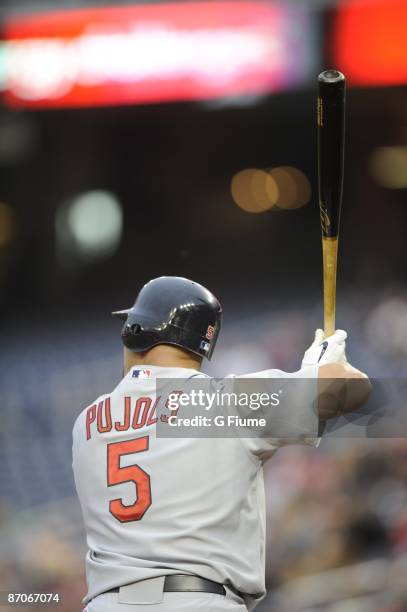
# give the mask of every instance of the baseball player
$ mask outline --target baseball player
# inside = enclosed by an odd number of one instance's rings
[[[165,438],[156,435],[155,390],[156,378],[189,379],[205,377],[201,372],[202,360],[212,356],[221,326],[222,309],[214,295],[204,287],[188,279],[175,277],[160,277],[149,282],[141,290],[133,307],[113,314],[123,319],[124,377],[112,392],[99,398],[79,415],[73,428],[73,466],[76,486],[87,532],[88,551],[86,561],[88,591],[85,600],[87,612],[244,612],[252,610],[265,593],[265,506],[263,482],[263,465],[285,441],[275,437],[249,438]],[[300,371],[291,374],[274,369],[249,375],[257,378],[317,378],[319,418],[324,419],[355,408],[366,400],[371,385],[365,375],[348,364],[345,354],[346,333],[340,330],[324,340],[322,330],[317,330],[314,341],[305,354]],[[310,438],[300,431],[292,442],[318,445],[318,437]],[[362,382],[355,397],[346,390],[353,378]],[[324,380],[331,382],[324,392]]]

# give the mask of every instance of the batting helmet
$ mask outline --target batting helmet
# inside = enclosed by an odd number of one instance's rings
[[[220,303],[212,293],[201,285],[193,281],[179,277],[167,277],[163,276],[150,281],[142,288],[133,307],[126,310],[118,311],[111,313],[125,321],[121,334],[123,344],[129,349],[135,352],[142,352],[160,344],[168,344],[180,347],[207,358],[211,358],[221,326],[222,310]]]

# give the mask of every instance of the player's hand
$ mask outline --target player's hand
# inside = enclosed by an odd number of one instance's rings
[[[316,329],[314,341],[306,351],[303,358],[301,368],[317,365],[317,364],[321,365],[329,363],[347,363],[346,352],[345,354],[347,333],[343,330],[336,330],[334,334],[324,339],[324,333],[322,329]]]

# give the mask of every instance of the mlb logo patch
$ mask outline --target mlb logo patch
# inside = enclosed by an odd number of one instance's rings
[[[151,375],[151,370],[149,369],[143,369],[141,370],[134,370],[131,377],[141,379],[146,379],[150,377]]]
[[[210,344],[209,343],[205,341],[201,341],[200,348],[202,350],[205,352],[209,352],[210,346]]]

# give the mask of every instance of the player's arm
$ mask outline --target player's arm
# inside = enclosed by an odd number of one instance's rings
[[[372,387],[368,376],[348,363],[346,356],[346,331],[338,330],[331,336],[325,339],[322,329],[317,329],[313,343],[305,353],[302,364],[302,368],[318,365],[318,410],[320,419],[325,420],[339,416],[348,412],[356,410],[367,401]]]
[[[348,363],[329,363],[320,366],[318,372],[318,411],[320,420],[327,420],[358,409],[367,401],[372,388],[371,383],[367,375],[352,366]]]

